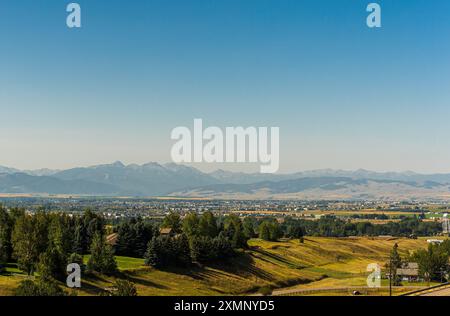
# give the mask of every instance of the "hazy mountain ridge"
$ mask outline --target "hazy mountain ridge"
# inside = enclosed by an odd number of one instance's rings
[[[115,195],[120,193],[121,189],[117,186],[98,183],[82,180],[62,180],[48,176],[34,176],[23,173],[4,174],[0,174],[0,192],[5,193],[20,193],[53,194],[85,194],[87,195],[94,194]]]
[[[134,195],[141,196],[146,196],[161,195],[195,185],[200,186],[218,182],[214,178],[195,169],[183,166],[179,166],[171,164],[163,165],[156,163],[150,163],[142,165],[138,165],[134,164],[126,166],[120,162],[116,162],[108,165],[101,165],[84,168],[76,168],[58,172],[52,176],[62,180],[87,180],[102,184],[114,185],[122,189],[122,192],[130,192]]]
[[[375,172],[362,169],[354,171],[327,169],[315,170],[286,174],[239,173],[220,170],[210,173],[204,173],[192,167],[170,163],[162,164],[153,162],[141,165],[135,164],[125,165],[119,161],[114,163],[61,170],[46,169],[25,171],[0,166],[0,193],[38,193],[121,196],[154,196],[163,195],[192,197],[255,198],[299,198],[304,199],[337,198],[341,197],[345,199],[403,197],[435,198],[446,197],[449,192],[450,174],[435,174],[427,175],[410,172]]]
[[[250,184],[219,184],[189,189],[171,194],[175,196],[233,199],[291,199],[314,200],[381,200],[404,199],[417,199],[421,200],[436,199],[445,200],[450,199],[450,188],[448,184],[439,183],[431,181],[418,182],[412,181],[405,181],[385,179],[359,179],[347,177],[307,177],[289,180],[273,181],[267,181]]]

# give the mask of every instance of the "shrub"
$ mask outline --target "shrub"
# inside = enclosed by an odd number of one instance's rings
[[[114,296],[137,296],[137,290],[135,286],[132,282],[125,280],[117,280],[115,283],[115,288],[116,286],[117,290],[114,294]]]
[[[264,296],[268,296],[272,295],[273,291],[271,287],[269,286],[264,286],[259,289],[259,293],[263,295]]]

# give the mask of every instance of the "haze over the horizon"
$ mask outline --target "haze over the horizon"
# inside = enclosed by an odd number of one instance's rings
[[[132,166],[141,166],[155,164],[162,166],[176,165],[190,167],[206,173],[217,172],[221,171],[228,172],[234,172],[239,173],[241,172],[251,174],[259,173],[259,169],[257,164],[252,165],[243,170],[241,164],[227,164],[229,168],[223,168],[217,164],[197,164],[193,163],[189,164],[178,164],[171,162],[153,162],[153,161],[140,164],[136,163],[125,163],[119,160],[116,161],[89,165],[79,165],[62,168],[49,168],[47,167],[31,169],[17,168],[0,164],[0,168],[7,168],[25,172],[48,171],[58,172],[61,171],[79,168],[92,168],[102,166],[119,166],[125,168]],[[350,169],[320,168],[322,169],[295,170],[287,172],[280,172],[274,173],[279,175],[288,174],[315,172],[324,172],[328,171],[333,172],[371,172],[380,174],[385,173],[412,174],[425,175],[427,174],[408,170],[370,170],[362,168]],[[443,173],[434,173],[437,174],[445,174]],[[208,166],[208,169],[203,167]]]
[[[365,25],[367,1],[303,0],[217,1],[183,0],[121,1],[116,0],[78,1],[82,8],[83,27],[78,30],[68,29],[65,25],[67,3],[59,1],[5,0],[0,3],[0,36],[2,43],[0,54],[0,111],[4,115],[0,128],[0,165],[20,169],[64,169],[110,163],[119,160],[125,163],[170,162],[170,131],[179,125],[192,128],[193,118],[203,118],[205,126],[280,126],[280,173],[329,168],[349,170],[398,171],[410,170],[421,173],[450,173],[450,57],[450,2],[446,0],[377,1],[382,7],[382,29],[373,30]],[[198,169],[208,172],[219,168],[237,171],[256,171],[259,165],[193,164]]]

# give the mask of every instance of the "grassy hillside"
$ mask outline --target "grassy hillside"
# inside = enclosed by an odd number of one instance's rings
[[[127,278],[136,284],[139,295],[242,295],[255,293],[261,286],[270,286],[274,288],[298,289],[359,286],[364,286],[367,275],[366,268],[369,263],[378,263],[383,266],[394,243],[398,243],[402,254],[427,246],[426,239],[416,239],[394,238],[389,240],[374,238],[324,238],[310,237],[301,245],[298,240],[278,242],[267,242],[255,239],[249,242],[250,248],[228,262],[205,266],[196,266],[190,269],[181,269],[162,271],[146,267],[142,259],[116,257],[121,273],[120,278]],[[88,278],[83,278],[82,289],[78,291],[78,295],[97,295],[106,288],[111,287],[114,279],[103,275],[95,275]],[[0,295],[10,295],[19,282],[25,277],[9,268],[10,275],[0,276]]]

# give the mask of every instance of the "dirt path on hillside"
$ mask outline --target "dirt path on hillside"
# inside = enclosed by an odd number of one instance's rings
[[[382,286],[378,288],[372,288],[357,286],[352,287],[328,287],[304,289],[279,289],[273,291],[272,295],[276,296],[285,295],[295,295],[310,294],[322,292],[344,292],[363,291],[381,289],[389,289],[389,286]],[[422,289],[426,287],[422,286],[418,286],[396,287],[394,285],[393,289],[401,289],[407,291],[412,291]]]
[[[438,290],[428,293],[419,296],[450,296],[450,288],[446,288],[444,289]]]

